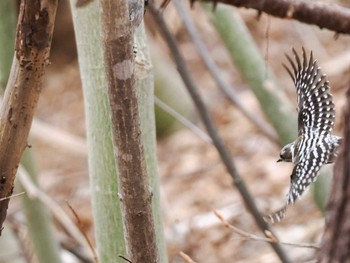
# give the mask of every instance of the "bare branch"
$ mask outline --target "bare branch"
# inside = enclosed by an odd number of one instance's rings
[[[0,199],[11,195],[13,191],[15,175],[23,152],[27,144],[27,140],[33,117],[37,104],[41,90],[43,76],[46,68],[49,62],[49,56],[58,0],[27,0],[21,2],[20,11],[17,28],[16,47],[16,51],[8,83],[0,110],[0,170],[1,172]],[[0,230],[6,217],[9,199],[0,202]]]
[[[307,24],[315,25],[321,28],[326,28],[337,33],[341,33],[350,34],[350,9],[334,4],[324,3],[315,1],[303,0],[294,1],[288,0],[214,0],[216,1],[208,0],[204,0],[211,2],[218,3],[218,2],[238,7],[242,7],[256,9],[260,14],[265,13],[276,17],[288,19],[294,19]]]
[[[168,45],[177,66],[177,68],[196,106],[200,116],[221,158],[235,185],[239,191],[248,209],[253,216],[257,224],[264,233],[267,230],[273,233],[269,225],[265,222],[254,201],[250,193],[246,187],[233,162],[231,154],[218,134],[217,130],[206,106],[190,74],[186,64],[180,52],[174,37],[170,32],[165,22],[161,13],[157,10],[152,2],[149,6],[149,10],[164,39]],[[291,262],[282,247],[277,243],[270,243],[276,253],[280,258],[282,262]]]

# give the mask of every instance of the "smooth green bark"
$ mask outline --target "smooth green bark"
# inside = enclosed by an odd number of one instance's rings
[[[121,212],[118,193],[118,188],[111,135],[108,98],[104,88],[107,85],[103,65],[102,42],[100,33],[99,18],[97,3],[92,3],[82,8],[76,8],[71,0],[71,5],[77,43],[81,76],[83,86],[89,154],[89,170],[92,193],[94,221],[97,247],[100,262],[116,262],[119,255],[126,255]],[[152,66],[150,62],[150,57],[147,47],[145,31],[142,24],[137,31],[137,43],[136,74],[140,116],[146,163],[152,194],[152,205],[157,236],[157,241],[160,257],[160,262],[167,262],[167,254],[163,234],[161,214],[159,199],[159,182],[157,170],[154,107],[153,94],[154,90],[153,83]]]
[[[97,1],[94,1],[83,7],[79,8],[75,7],[75,0],[71,0],[71,6],[75,31],[81,77],[83,90],[87,133],[89,173],[92,196],[95,235],[99,259],[101,263],[109,262],[113,263],[117,261],[119,255],[126,256],[126,249],[125,245],[121,212],[118,192],[118,188],[112,142],[108,100],[105,87],[107,85],[106,80],[103,63],[102,42]]]

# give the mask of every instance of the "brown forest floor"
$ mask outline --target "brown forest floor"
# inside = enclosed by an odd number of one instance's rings
[[[279,262],[267,243],[245,240],[224,227],[213,214],[213,209],[217,209],[238,228],[257,235],[261,235],[252,218],[245,208],[239,195],[213,147],[200,139],[189,129],[184,128],[158,140],[158,156],[164,224],[170,262],[185,262],[178,255],[178,251],[183,251],[191,256],[197,263],[254,262]],[[291,164],[276,163],[279,153],[279,148],[258,131],[222,94],[216,87],[197,54],[175,12],[171,3],[166,11],[167,19],[178,39],[182,50],[186,55],[191,71],[200,87],[226,145],[230,148],[239,171],[263,212],[271,211],[283,205],[289,184],[289,178],[292,168]],[[273,68],[278,80],[291,98],[290,103],[295,104],[295,97],[292,82],[280,64],[285,61],[282,53],[291,51],[291,47],[312,49],[324,72],[332,72],[329,76],[337,110],[336,134],[341,135],[342,109],[345,100],[344,95],[350,79],[350,75],[329,64],[338,57],[343,57],[350,42],[349,36],[340,35],[336,40],[332,32],[296,22],[270,18],[264,15],[258,20],[256,12],[249,10],[240,10],[263,55],[267,57],[267,64]],[[65,1],[61,1],[62,10],[58,15],[56,30],[52,53],[52,64],[48,71],[36,118],[59,129],[84,138],[85,128],[82,93],[71,22],[68,16]],[[66,204],[67,199],[74,208],[92,240],[93,236],[90,196],[86,155],[78,154],[48,142],[41,138],[34,137],[33,148],[39,165],[41,186],[70,214]],[[286,219],[274,227],[283,241],[298,243],[316,243],[320,241],[323,231],[324,219],[313,201],[310,190],[296,205],[289,209]],[[254,97],[230,61],[219,39],[197,4],[191,14],[200,30],[203,38],[225,79],[237,88],[237,93],[246,107],[262,118],[261,111]],[[313,259],[314,249],[286,247],[288,252],[296,262],[306,262]],[[169,57],[167,49],[162,47],[163,56]],[[17,211],[15,204],[11,211]],[[160,37],[152,35],[157,41]],[[268,20],[270,24],[267,34]]]

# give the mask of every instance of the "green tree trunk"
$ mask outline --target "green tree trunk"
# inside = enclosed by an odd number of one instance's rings
[[[107,94],[105,90],[106,85],[107,85],[103,63],[102,42],[97,1],[93,1],[86,6],[79,8],[75,7],[76,0],[71,0],[71,7],[75,32],[84,99],[88,148],[88,156],[90,185],[92,193],[92,199],[95,235],[98,254],[101,263],[112,263],[116,262],[119,255],[126,256],[126,249],[118,191],[118,187],[116,175],[116,165],[114,159],[108,101]]]
[[[118,186],[116,178],[116,169],[113,151],[108,99],[105,90],[107,84],[104,70],[103,61],[101,33],[98,8],[96,1],[92,2],[86,6],[78,9],[75,5],[75,1],[71,0],[71,6],[75,31],[84,96],[88,143],[90,184],[91,183],[95,233],[99,258],[101,262],[116,262],[119,255],[126,256],[126,249],[118,191]],[[138,58],[141,63],[136,69],[136,76],[137,94],[139,102],[139,110],[141,117],[142,138],[144,142],[145,157],[152,193],[152,204],[160,262],[167,262],[167,254],[163,236],[161,214],[159,203],[159,183],[157,171],[153,95],[153,79],[143,26],[137,32]]]

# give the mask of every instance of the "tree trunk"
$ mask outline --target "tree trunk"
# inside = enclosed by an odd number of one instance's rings
[[[123,233],[123,228],[121,210],[118,194],[118,185],[116,175],[116,164],[114,160],[108,100],[105,88],[107,84],[103,62],[102,43],[100,25],[100,19],[97,1],[93,1],[83,7],[76,7],[76,0],[70,0],[78,55],[79,65],[83,91],[86,123],[86,127],[88,150],[88,158],[90,185],[92,196],[92,201],[94,228],[98,256],[101,263],[113,263],[118,261],[118,255],[126,255],[126,248]]]
[[[135,65],[133,47],[133,27],[138,24],[140,13],[142,20],[143,10],[143,0],[133,1],[132,5],[128,6],[128,1],[100,0],[100,10],[102,26],[104,61],[107,77],[108,94],[112,121],[112,135],[114,147],[115,160],[118,168],[118,179],[120,198],[122,206],[122,216],[127,247],[128,257],[133,263],[144,262],[160,262],[156,242],[156,238],[151,204],[152,196],[148,186],[147,169],[146,165],[141,132],[139,110],[135,80]]]

